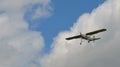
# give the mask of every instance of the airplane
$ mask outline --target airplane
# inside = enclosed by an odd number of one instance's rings
[[[91,40],[92,41],[94,42],[95,40],[99,40],[101,38],[95,38],[95,36],[91,37],[91,35],[98,34],[96,33],[107,31],[107,29],[100,29],[95,31],[89,32],[85,34],[80,33],[80,35],[78,35],[66,38],[66,40],[69,40],[81,38],[80,46],[82,43],[82,39],[87,40],[89,44]]]

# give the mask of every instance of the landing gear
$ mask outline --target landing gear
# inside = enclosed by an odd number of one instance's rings
[[[90,43],[89,39],[88,42],[89,43]]]
[[[81,46],[82,44],[82,38],[80,44]]]
[[[79,44],[82,45],[82,43]]]

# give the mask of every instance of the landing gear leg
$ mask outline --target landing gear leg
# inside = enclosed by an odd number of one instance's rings
[[[80,44],[81,46],[82,44],[82,38]]]
[[[82,45],[82,43],[79,44]]]
[[[90,41],[87,42],[90,43]]]

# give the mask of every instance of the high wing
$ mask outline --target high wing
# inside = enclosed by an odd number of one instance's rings
[[[96,34],[100,32],[106,31],[106,29],[100,29],[95,31],[87,33],[85,34],[87,35],[91,35]]]
[[[81,38],[81,35],[79,35],[75,36],[66,38],[66,40],[77,39],[77,38]]]

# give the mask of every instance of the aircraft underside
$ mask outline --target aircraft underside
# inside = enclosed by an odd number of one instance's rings
[[[95,38],[95,36],[92,37],[90,36],[96,34],[100,32],[106,31],[106,29],[100,29],[95,31],[94,31],[86,33],[87,34],[81,34],[80,32],[80,35],[69,37],[65,39],[68,40],[69,40],[81,38],[81,40],[80,44],[82,44],[82,39],[84,39],[88,41],[88,43],[91,41],[95,42],[93,41],[101,39],[99,38]]]

